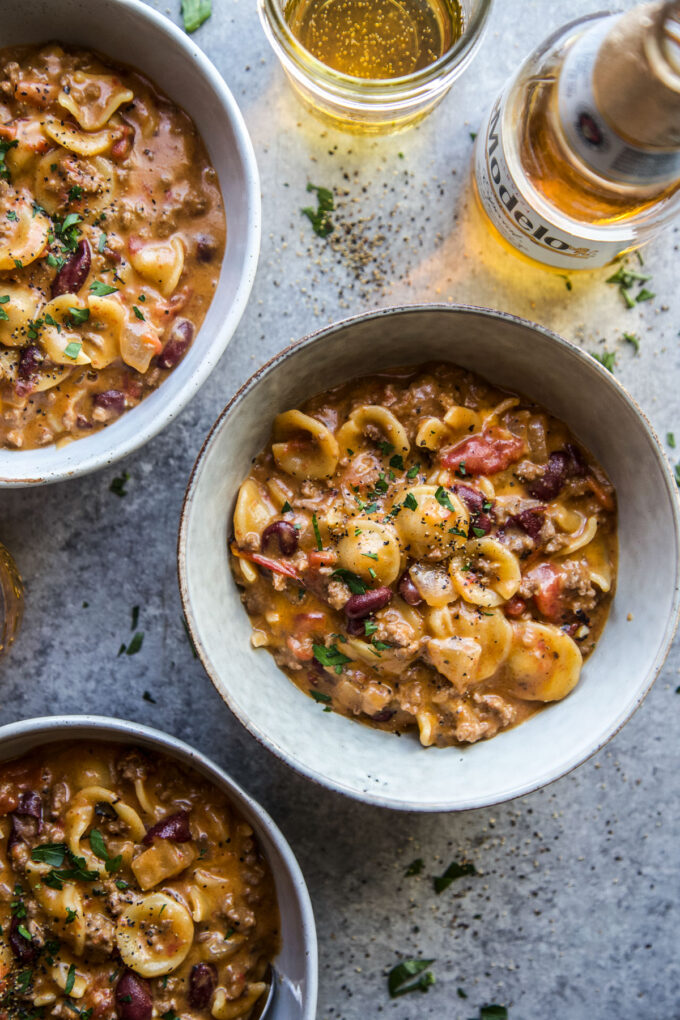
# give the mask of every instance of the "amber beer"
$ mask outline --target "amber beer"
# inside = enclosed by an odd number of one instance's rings
[[[680,203],[680,0],[642,5],[623,15],[598,15],[579,20],[561,29],[528,58],[494,104],[485,127],[478,137],[475,158],[475,188],[484,214],[505,241],[527,257],[559,269],[596,268],[648,240],[674,217]]]

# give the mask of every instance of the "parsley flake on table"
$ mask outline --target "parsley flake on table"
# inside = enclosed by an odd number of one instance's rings
[[[211,16],[212,10],[211,0],[182,0],[181,5],[181,11],[184,29],[189,34],[194,32]]]
[[[636,353],[639,353],[640,345],[640,341],[637,335],[625,332],[622,335],[624,340],[628,343],[632,345]]]
[[[435,982],[434,975],[428,968],[434,963],[434,959],[409,959],[397,964],[388,974],[388,989],[390,997],[394,998],[417,991],[426,992]]]
[[[674,448],[676,447],[676,442],[675,437],[673,432],[668,432],[666,437],[669,447]]]
[[[448,888],[455,879],[470,875],[477,875],[476,869],[473,863],[469,862],[464,862],[460,864],[454,861],[448,867],[442,875],[433,877],[433,886],[436,893],[440,894]]]
[[[508,1020],[508,1011],[506,1007],[498,1004],[491,1004],[480,1008],[479,1020]]]
[[[111,492],[122,498],[127,495],[127,491],[125,487],[130,478],[130,474],[125,470],[120,476],[116,476],[111,482],[109,488]]]
[[[612,351],[603,351],[602,354],[592,353],[592,357],[611,373],[614,374],[614,366],[616,362],[616,352]]]
[[[404,874],[408,877],[415,876],[421,874],[424,868],[424,861],[421,857],[411,862],[406,869]]]
[[[310,181],[307,185],[307,192],[316,192],[317,204],[317,209],[310,207],[305,207],[301,209],[302,214],[308,217],[317,236],[324,238],[328,237],[335,228],[329,214],[335,209],[333,192],[326,188],[313,185]]]

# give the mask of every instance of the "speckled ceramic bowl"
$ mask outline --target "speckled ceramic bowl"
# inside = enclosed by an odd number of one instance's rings
[[[59,448],[52,446],[26,451],[0,450],[0,487],[37,485],[77,476],[106,467],[141,446],[167,425],[185,406],[214,369],[241,319],[254,280],[260,244],[261,212],[259,177],[253,149],[239,108],[218,71],[191,38],[146,3],[132,0],[21,0],[0,0],[1,47],[55,40],[94,49],[149,76],[160,88],[192,117],[204,141],[220,181],[227,217],[227,245],[216,292],[204,321],[187,355],[156,391],[104,429]]]
[[[222,790],[255,831],[273,873],[281,918],[282,948],[274,963],[279,977],[274,1003],[267,1014],[267,1020],[315,1020],[317,993],[317,939],[311,903],[304,879],[291,849],[277,826],[265,811],[221,769],[198,751],[169,734],[136,723],[110,718],[84,715],[40,718],[25,720],[0,727],[0,761],[7,761],[54,742],[97,744],[103,741],[137,746],[162,753],[194,769]]]
[[[251,378],[221,414],[201,451],[188,487],[179,534],[179,577],[185,612],[199,656],[223,699],[248,730],[292,767],[321,784],[366,801],[396,808],[432,811],[472,808],[499,802],[533,790],[561,776],[595,753],[627,720],[645,696],[660,669],[674,633],[678,614],[679,516],[676,485],[658,441],[642,413],[614,377],[588,355],[550,331],[500,312],[429,305],[378,312],[342,322],[306,338],[278,355]],[[379,369],[443,359],[480,373],[493,383],[527,394],[565,421],[605,468],[618,491],[620,556],[618,589],[605,630],[573,693],[518,727],[467,748],[423,749],[415,736],[396,737],[332,713],[324,713],[278,669],[271,654],[250,644],[251,627],[229,569],[226,543],[237,491],[254,457],[267,443],[274,415],[331,386]]]

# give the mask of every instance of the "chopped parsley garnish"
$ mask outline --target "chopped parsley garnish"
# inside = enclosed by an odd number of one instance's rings
[[[636,353],[639,353],[640,345],[640,341],[637,335],[625,332],[622,334],[624,340],[633,346]]]
[[[236,933],[236,929],[233,927],[229,927],[225,933],[224,938],[225,941],[229,939]]]
[[[459,462],[458,466],[455,473],[458,477],[466,477],[467,473],[464,459],[463,461]]]
[[[82,343],[74,341],[70,341],[64,349],[64,353],[66,356],[75,360],[77,359],[81,351],[82,347]]]
[[[125,471],[119,476],[114,477],[109,486],[110,491],[122,498],[127,495],[127,491],[125,487],[130,478],[129,472]]]
[[[90,285],[89,290],[96,296],[104,296],[118,292],[118,288],[111,286],[100,280],[94,280]]]
[[[369,637],[377,631],[378,627],[377,623],[367,618],[364,623],[364,630],[365,636]]]
[[[198,29],[211,15],[212,11],[211,0],[182,0],[181,7],[184,28],[187,33],[192,33]]]
[[[0,320],[8,320],[9,318],[7,312],[4,308],[0,307]],[[0,298],[0,305],[7,304],[10,300],[10,295],[2,295]]]
[[[27,991],[31,984],[33,979],[33,973],[31,969],[27,969],[20,972],[17,977],[16,987],[19,992],[24,993]]]
[[[31,853],[32,860],[49,865],[53,870],[42,877],[41,881],[50,887],[58,890],[62,889],[62,883],[72,879],[89,882],[96,881],[99,877],[98,873],[87,868],[85,859],[74,855],[67,845],[62,843],[40,845],[34,848]],[[74,911],[72,921],[76,915]],[[64,867],[65,863],[70,866]]]
[[[302,214],[308,217],[317,236],[325,238],[331,234],[335,228],[329,215],[335,208],[333,191],[307,183],[307,192],[316,192],[317,202],[317,209],[310,207],[305,207],[301,209]]]
[[[312,513],[312,522],[315,538],[317,548],[318,552],[323,550],[323,542],[321,536],[318,522],[317,518],[316,513]]]
[[[441,484],[435,491],[435,499],[440,505],[452,512],[456,512],[451,501],[448,493]]]
[[[281,515],[292,512],[292,508],[289,502],[286,500],[283,505],[280,511]]]
[[[478,527],[473,525],[471,529],[473,535],[477,538],[482,538],[486,533],[485,529]]]
[[[117,855],[112,858],[109,854],[102,835],[98,830],[94,829],[90,832],[89,839],[91,848],[94,855],[104,862],[107,873],[112,873],[119,869],[122,863],[122,855]]]
[[[394,448],[393,444],[387,441],[383,440],[383,441],[378,442],[378,446],[382,453],[387,456],[392,452]]]
[[[363,556],[371,559],[375,561],[378,561],[378,554],[370,552],[369,552],[362,553]]]
[[[442,875],[433,878],[433,884],[435,892],[439,894],[446,890],[451,884],[455,880],[461,877],[478,874],[474,865],[470,862],[459,863],[454,861],[448,867]]]
[[[322,666],[326,667],[333,668],[339,676],[342,672],[343,666],[350,662],[350,658],[339,651],[336,645],[331,645],[327,648],[325,645],[313,644],[313,653],[315,658]]]
[[[409,492],[405,498],[403,502],[403,506],[408,509],[414,511],[417,509],[418,505],[417,501],[413,493]]]
[[[31,853],[31,857],[34,862],[44,863],[53,868],[62,866],[67,850],[66,844],[62,843],[56,843],[52,844],[43,844],[34,848]]]
[[[423,859],[419,858],[411,862],[407,868],[405,872],[405,876],[409,877],[414,876],[421,874],[424,868],[424,863]]]
[[[5,158],[10,149],[18,145],[17,139],[9,141],[0,141],[0,179],[10,182],[10,169],[6,166]]]
[[[67,250],[73,252],[77,247],[80,234],[80,229],[78,225],[81,221],[81,217],[76,213],[69,213],[61,222],[57,219],[53,220],[55,236],[61,245]]]
[[[603,351],[602,354],[594,353],[592,354],[593,358],[605,367],[609,372],[614,373],[614,366],[616,362],[616,352],[612,351]]]
[[[637,294],[635,299],[636,303],[646,302],[653,299],[657,295],[646,288],[642,288]]]
[[[406,476],[408,479],[412,479],[416,477],[420,469],[420,464],[415,464],[406,472]]]
[[[90,312],[89,308],[82,308],[68,307],[68,314],[71,322],[74,326],[83,324],[90,318]]]
[[[137,319],[145,321],[145,317],[142,311],[135,305],[132,305],[133,311]]]
[[[391,458],[389,463],[391,468],[402,471],[404,470],[403,458],[401,454],[396,454]]]
[[[11,221],[12,222],[18,222],[18,217],[15,211],[11,210],[7,212],[7,219]]]
[[[100,235],[97,246],[98,253],[102,253],[107,243],[107,234],[103,232]]]
[[[434,959],[409,959],[393,967],[388,976],[388,988],[391,999],[416,991],[427,992],[435,982],[434,976],[428,968],[434,963]]]
[[[467,539],[469,536],[465,534],[463,530],[456,526],[452,527],[448,529],[448,534],[453,534]]]
[[[333,571],[331,576],[336,577],[345,582],[353,594],[364,594],[366,591],[366,586],[361,578],[353,572],[345,568],[337,568]]]
[[[66,982],[64,988],[65,995],[70,995],[73,989],[75,981],[76,973],[76,966],[72,963],[69,967]]]
[[[126,891],[129,887],[127,882],[121,879],[115,881],[116,887],[121,891]]]
[[[321,703],[330,703],[332,700],[331,696],[322,692],[317,691],[313,689],[309,689],[309,693],[316,702]]]

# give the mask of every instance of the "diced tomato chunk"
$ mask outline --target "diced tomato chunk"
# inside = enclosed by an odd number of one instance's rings
[[[335,551],[331,550],[314,550],[308,553],[308,565],[311,570],[317,570],[323,566],[334,566],[337,561],[337,555]]]
[[[444,450],[441,456],[441,462],[446,467],[458,471],[462,476],[473,475],[490,475],[503,470],[521,457],[525,450],[524,440],[499,427],[493,427],[481,434],[468,437],[453,447]]]
[[[541,563],[528,573],[528,578],[538,584],[538,588],[533,597],[537,608],[542,615],[554,622],[560,622],[564,611],[563,596],[563,573],[558,567],[548,563]]]

